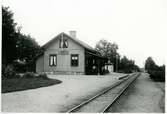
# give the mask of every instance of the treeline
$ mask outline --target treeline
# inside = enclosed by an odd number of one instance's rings
[[[38,54],[42,52],[39,45],[38,44],[35,40],[35,39],[28,35],[21,33],[21,27],[18,26],[16,22],[14,22],[13,15],[13,14],[9,9],[9,7],[3,7],[2,5],[2,75],[10,74],[13,75],[13,73],[18,72],[35,71],[35,58]]]
[[[120,59],[119,57],[118,64],[118,72],[129,73],[135,72],[139,72],[140,70],[140,68],[136,65],[134,60],[130,59],[129,59],[125,56],[124,56]]]
[[[151,78],[156,81],[165,81],[165,65],[159,66],[156,64],[152,58],[153,57],[148,57],[146,61],[145,62],[145,70],[149,73]]]
[[[96,44],[95,49],[100,52],[100,55],[104,57],[108,58],[110,64],[111,63],[112,63],[114,67],[114,71],[117,72],[126,73],[130,73],[138,71],[140,71],[139,67],[136,65],[134,60],[130,59],[129,59],[125,56],[121,57],[121,55],[117,52],[118,48],[118,45],[116,43],[112,43],[108,41],[103,39],[104,40],[101,40]]]

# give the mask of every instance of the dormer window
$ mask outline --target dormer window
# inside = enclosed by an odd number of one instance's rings
[[[68,48],[68,40],[63,38],[60,38],[59,44],[59,48]]]

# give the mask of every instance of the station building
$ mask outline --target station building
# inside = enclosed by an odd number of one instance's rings
[[[76,32],[74,31],[70,31],[70,35],[68,35],[65,33],[61,33],[49,41],[44,45],[41,47],[44,49],[43,53],[38,56],[36,62],[36,72],[38,73],[43,72],[57,74],[82,74],[91,75],[102,74],[103,70],[105,69],[105,65],[107,62],[107,58],[102,57],[99,52],[98,52],[94,49],[85,43],[81,41],[76,38]]]

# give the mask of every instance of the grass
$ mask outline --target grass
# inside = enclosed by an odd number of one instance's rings
[[[30,79],[24,78],[20,78],[18,79],[3,79],[2,82],[2,93],[12,92],[25,90],[38,88],[43,87],[45,87],[61,83],[62,81],[54,79],[51,79],[47,78],[49,79],[37,78],[28,78]]]

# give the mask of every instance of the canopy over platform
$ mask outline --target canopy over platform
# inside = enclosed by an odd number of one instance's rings
[[[86,51],[85,54],[85,73],[89,75],[98,75],[96,74],[100,75],[98,74],[104,74],[105,68],[105,64],[107,63],[108,59],[99,55],[99,53],[95,53],[88,51]]]

